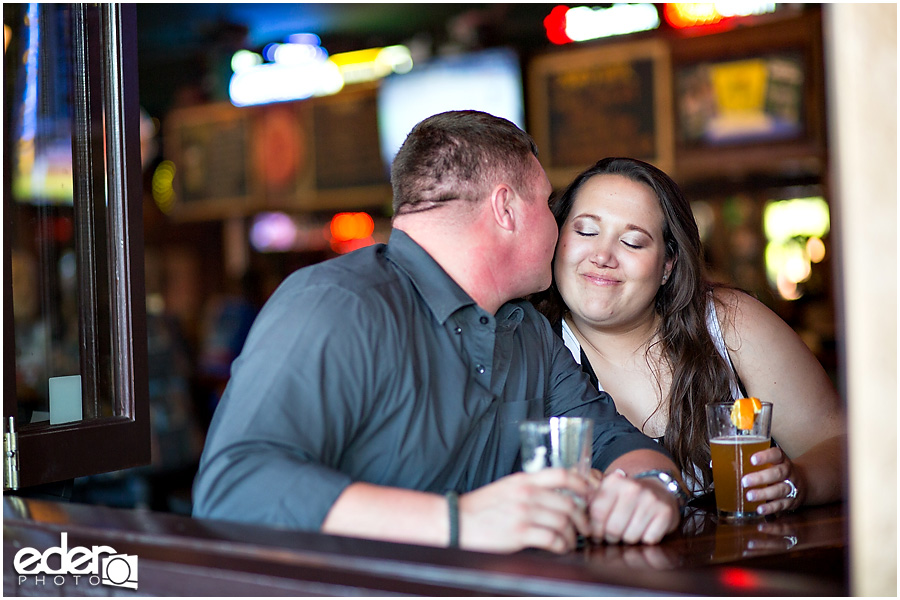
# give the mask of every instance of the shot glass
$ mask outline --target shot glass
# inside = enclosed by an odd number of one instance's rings
[[[719,517],[728,520],[741,520],[761,517],[756,508],[763,502],[751,502],[746,499],[747,489],[741,488],[741,480],[744,475],[767,468],[768,464],[752,465],[750,459],[752,455],[771,446],[771,437],[772,403],[761,402],[762,410],[756,415],[751,429],[745,430],[738,429],[731,421],[731,410],[734,402],[719,402],[706,405],[706,412],[711,454],[716,503]]]

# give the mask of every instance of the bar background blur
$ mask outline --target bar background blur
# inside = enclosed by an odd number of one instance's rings
[[[712,275],[755,294],[797,330],[832,376],[847,405],[851,426],[852,592],[856,595],[896,595],[896,5],[780,5],[775,13],[741,18],[734,25],[678,30],[664,21],[658,30],[558,46],[549,42],[543,24],[554,4],[191,4],[138,4],[137,14],[142,141],[145,274],[154,463],[148,467],[75,480],[74,500],[189,514],[189,489],[205,430],[255,312],[289,273],[367,243],[386,241],[390,228],[390,190],[378,147],[377,82],[351,84],[333,96],[238,108],[228,101],[232,56],[239,50],[259,51],[296,33],[316,33],[331,54],[404,43],[417,65],[501,47],[513,49],[522,69],[524,124],[535,136],[553,185],[560,188],[595,150],[596,160],[619,149],[609,145],[563,154],[577,129],[615,125],[632,144],[623,149],[667,168],[696,206]],[[702,65],[785,56],[796,58],[802,81],[795,89],[798,131],[785,137],[708,143],[686,131],[680,103],[684,98],[683,82]],[[821,196],[828,205],[832,233],[821,235],[826,257],[783,294],[766,279],[764,212],[769,201]],[[610,65],[603,77],[612,78],[626,66],[649,70],[638,86],[627,89],[653,108],[641,117],[628,113],[634,102],[591,104],[596,97],[609,98],[609,88],[586,90],[580,106],[572,94],[552,95],[552,86],[578,73],[578,65]],[[644,139],[641,119],[652,120],[652,135]],[[811,234],[794,233],[804,245]]]

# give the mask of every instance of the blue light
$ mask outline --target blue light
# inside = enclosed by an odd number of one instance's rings
[[[275,43],[270,43],[264,47],[262,53],[263,59],[269,62],[274,62],[275,58],[275,53],[280,45],[281,44]]]
[[[293,34],[288,37],[288,43],[317,46],[321,46],[321,40],[316,34],[306,33],[296,33],[298,34]]]
[[[38,64],[40,39],[39,16],[39,6],[36,2],[28,5],[27,15],[28,33],[28,38],[25,61],[26,82],[23,103],[23,117],[21,135],[21,140],[33,140],[36,134],[37,120],[38,76],[39,71]]]

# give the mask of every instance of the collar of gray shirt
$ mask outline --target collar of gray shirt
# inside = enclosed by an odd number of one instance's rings
[[[385,253],[386,258],[394,264],[408,276],[411,282],[435,316],[439,323],[443,325],[451,315],[460,309],[475,304],[474,300],[453,280],[433,257],[404,232],[393,228]],[[502,321],[522,310],[507,303],[498,311],[497,318]],[[488,314],[479,308],[479,312],[483,312],[493,320],[494,316]]]

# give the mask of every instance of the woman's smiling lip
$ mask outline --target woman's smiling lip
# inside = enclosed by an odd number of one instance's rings
[[[583,274],[582,277],[583,277],[593,284],[602,286],[615,285],[622,282],[620,280],[611,278],[606,276],[589,274]]]

